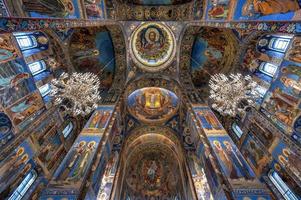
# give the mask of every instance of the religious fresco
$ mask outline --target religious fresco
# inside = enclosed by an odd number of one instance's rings
[[[241,151],[243,156],[244,156],[252,168],[255,172],[257,176],[260,176],[264,167],[268,164],[270,160],[269,156],[266,152],[262,147],[251,135],[252,134],[248,134],[247,138],[244,141],[242,145]]]
[[[85,130],[94,129],[104,129],[107,125],[111,116],[112,110],[110,108],[106,109],[102,108],[104,109],[99,109],[95,111],[86,124],[84,128]]]
[[[10,61],[0,64],[0,89],[1,93],[0,97],[1,103],[3,107],[6,107],[12,104],[17,100],[23,97],[31,92],[31,91],[35,90],[35,86],[33,80],[32,80],[28,69],[25,63],[22,59],[18,59]]]
[[[254,123],[250,123],[249,128],[249,130],[252,130],[252,134],[256,136],[256,137],[260,139],[260,141],[264,144],[267,149],[270,149],[272,147],[273,143],[276,139],[276,134],[269,130],[265,127],[264,128],[264,124],[259,124],[256,122],[252,122]]]
[[[154,123],[159,122],[159,123],[167,120],[173,116],[177,112],[179,105],[179,100],[175,93],[165,89],[156,87],[149,87],[147,88],[143,88],[135,91],[128,96],[127,102],[129,111],[135,118],[144,122]]]
[[[191,152],[190,153],[188,156],[188,162],[190,170],[194,184],[198,199],[210,200],[212,199],[213,200],[213,197],[211,193],[203,166],[203,164],[200,160],[195,153]]]
[[[95,155],[96,150],[102,138],[104,130],[108,124],[109,119],[110,120],[113,109],[113,107],[108,106],[106,107],[101,107],[97,108],[90,119],[85,126],[85,127],[77,138],[63,161],[59,167],[56,171],[54,175],[56,181],[61,182],[59,181],[79,182],[83,181],[86,177],[87,172],[91,166],[91,162]],[[109,112],[109,115],[106,115],[105,112]]]
[[[223,127],[214,114],[208,107],[195,107],[194,110],[200,122],[202,127],[206,133],[210,134],[210,132],[215,133],[221,132],[225,132]]]
[[[167,66],[171,61],[175,54],[175,40],[173,34],[170,29],[166,26],[162,24],[156,23],[146,23],[138,27],[135,31],[131,37],[131,48],[133,55],[133,59],[138,65],[147,66],[142,68],[151,71],[161,69]]]
[[[236,11],[233,18],[235,20],[259,20],[263,21],[265,20],[269,21],[282,20],[287,20],[287,21],[295,19],[299,19],[298,13],[300,10],[300,5],[299,1],[295,0],[267,0],[263,1],[259,0],[238,0],[236,6]]]
[[[114,130],[114,126],[117,122],[115,121],[113,126],[109,131],[110,133],[107,139],[103,145],[100,151],[100,159],[95,170],[93,174],[92,181],[92,186],[93,194],[95,197],[103,197],[99,199],[108,199],[110,196],[113,183],[117,168],[117,165],[119,161],[119,150],[115,149],[114,146],[114,142],[115,134],[119,134]],[[91,196],[92,192],[90,192]]]
[[[96,19],[100,18],[104,19],[105,17],[105,4],[104,0],[93,0],[95,1],[88,0],[84,0],[84,6],[86,10],[87,15],[89,19]]]
[[[37,18],[79,18],[81,17],[80,10],[80,6],[79,8],[80,3],[79,0],[51,0],[50,2],[46,0],[39,0],[33,3],[32,1],[28,0],[22,0],[23,9],[27,12],[30,17]]]
[[[55,133],[52,137],[51,135],[47,142],[48,143],[47,145],[43,145],[41,149],[37,158],[43,163],[48,170],[52,170],[54,166],[54,165],[61,155],[65,153],[64,146],[63,148],[62,142],[58,133]]]
[[[228,17],[230,13],[230,11],[233,5],[233,0],[207,0],[207,7],[206,18],[209,20],[226,20]]]
[[[294,37],[291,46],[288,51],[285,57],[285,59],[293,62],[300,63],[301,63],[301,37]],[[297,71],[298,70],[294,70],[291,72],[296,72],[298,75],[301,73],[298,74]]]
[[[44,104],[44,103],[38,90],[37,92],[32,93],[24,98],[23,98],[20,100],[19,100],[14,104],[6,109],[7,113],[10,117],[15,125],[17,125],[24,121],[35,113],[43,108]]]
[[[29,140],[26,140],[23,142],[12,152],[4,159],[0,161],[0,194],[2,193],[4,189],[12,183],[15,182],[18,177],[21,177],[25,175],[30,169],[34,167],[34,162],[30,159],[35,155],[36,151],[35,147],[33,145]]]
[[[96,148],[100,140],[100,137],[86,136],[83,138],[79,137],[72,147],[70,151],[68,153],[66,157],[70,159],[65,159],[62,163],[66,166],[57,176],[56,180],[69,181],[75,182],[82,181],[83,181],[83,177],[85,176],[88,171],[88,168],[91,163],[94,153],[95,155]]]
[[[6,114],[2,112],[0,112],[0,149],[3,146],[14,137],[15,133],[12,122]]]
[[[234,143],[232,141],[229,136],[225,135],[227,136],[210,136],[209,139],[212,146],[216,155],[217,155],[220,164],[221,164],[224,174],[231,180],[239,180],[243,181],[248,180],[253,180],[255,179],[255,175],[251,168],[248,165]]]
[[[233,194],[236,200],[248,196],[255,196],[259,198],[263,198],[270,199],[264,187],[259,181],[256,177],[254,172],[230,137],[220,124],[216,117],[214,115],[210,108],[199,105],[194,105],[193,109],[200,123],[203,130],[208,137],[211,146],[216,156],[221,170],[231,185],[234,189]],[[210,113],[211,122],[208,123],[209,120],[204,120],[207,119],[203,117],[204,110]],[[245,187],[245,182],[249,182],[248,183],[250,187],[248,188]],[[212,166],[211,162],[205,162],[208,166]],[[208,182],[210,186],[212,184],[210,178]],[[214,126],[218,128],[213,129]],[[240,195],[244,194],[243,197]]]
[[[97,198],[100,199],[106,200],[110,198],[111,192],[113,186],[113,182],[116,174],[118,161],[119,161],[119,155],[118,151],[114,151],[111,156],[106,165],[104,171],[100,186],[99,192],[98,193]]]
[[[72,60],[73,65],[77,71],[82,73],[89,72],[93,73],[99,76],[100,81],[101,89],[107,90],[112,86],[115,70],[115,57],[114,48],[112,40],[110,33],[107,29],[103,28],[83,28],[81,29],[76,29],[72,35],[70,42],[70,53]]]
[[[283,168],[288,169],[300,180],[301,180],[301,156],[291,150],[289,146],[287,145],[282,141],[280,141],[273,151],[271,153],[273,157]]]
[[[125,185],[122,189],[122,199],[126,199],[126,197],[134,198],[134,199],[138,198],[142,199],[149,200],[153,199],[158,196],[164,199],[173,199],[177,198],[181,199],[181,192],[183,189],[181,185],[181,178],[179,170],[179,166],[173,154],[166,147],[159,144],[145,144],[136,149],[134,154],[129,158],[125,175]]]
[[[207,84],[211,75],[220,72],[227,72],[232,66],[233,62],[237,49],[236,43],[237,45],[236,37],[233,32],[221,29],[211,28],[201,28],[198,33],[195,37],[191,53],[191,57],[190,61],[192,81],[195,87],[200,88]],[[207,90],[203,91],[204,93],[204,97]],[[213,34],[216,37],[212,37]]]
[[[13,35],[11,34],[4,34],[0,35],[0,63],[3,63],[8,61],[13,60],[22,56],[21,53],[18,48],[14,43]]]
[[[244,70],[248,72],[252,72],[253,73],[261,79],[266,81],[267,82],[271,82],[272,78],[262,73],[258,72],[258,68],[262,62],[268,62],[274,64],[278,66],[282,62],[284,55],[284,53],[275,51],[269,48],[269,45],[274,39],[279,38],[277,35],[272,35],[268,34],[266,35],[258,34],[258,36],[253,38],[248,42],[246,50],[243,56],[242,66]]]
[[[274,81],[266,95],[264,100],[262,104],[263,111],[276,125],[287,133],[291,134],[294,122],[300,114],[300,93],[301,89],[300,84],[301,86],[300,77],[301,69],[300,64],[293,63],[288,61],[284,61],[281,66],[276,80]]]

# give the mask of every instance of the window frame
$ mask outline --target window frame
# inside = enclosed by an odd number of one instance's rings
[[[269,43],[269,49],[279,52],[283,52],[282,53],[286,52],[287,49],[291,40],[290,38],[279,37],[275,37],[271,39]],[[275,47],[275,45],[278,41],[278,43],[280,42],[284,42],[285,40],[285,44],[286,43],[284,48]]]
[[[71,120],[67,125],[66,127],[65,125],[65,127],[62,131],[64,138],[67,138],[73,130],[74,129],[74,125]]]
[[[262,62],[259,67],[258,70],[262,73],[271,77],[275,77],[274,76],[276,73],[278,68],[279,67],[271,63],[267,62]],[[265,67],[269,67],[267,66],[274,67],[274,70],[273,74],[269,72],[266,70],[265,71]]]
[[[279,192],[284,198],[284,199],[289,200],[298,200],[298,198],[294,193],[282,179],[277,172],[271,169],[268,174],[268,176],[273,185],[276,187]]]
[[[239,126],[238,126],[237,122],[233,122],[231,126],[232,131],[233,131],[238,138],[241,138],[244,133],[243,132]]]
[[[50,83],[47,83],[43,85],[38,88],[41,95],[43,97],[47,96],[50,92],[51,91],[51,87]],[[43,87],[47,87],[47,90],[45,92],[41,91],[43,88]]]
[[[14,191],[8,199],[9,200],[21,200],[25,195],[29,189],[33,184],[35,181],[37,177],[37,174],[35,170],[31,170],[25,177],[22,181]]]
[[[17,35],[19,36],[15,36],[18,44],[20,48],[22,51],[32,49],[38,47],[38,43],[36,38],[34,37],[36,36],[30,35]],[[31,44],[29,45],[24,45],[24,40],[26,39],[28,43],[29,41]]]
[[[36,61],[32,63],[28,64],[28,66],[30,70],[32,75],[34,76],[46,70],[47,68],[46,64],[44,60],[38,60],[40,61]],[[34,72],[33,71],[31,68],[31,66],[36,65],[34,64],[38,64],[40,68],[40,69]]]

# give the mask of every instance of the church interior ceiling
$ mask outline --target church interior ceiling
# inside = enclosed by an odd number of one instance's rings
[[[299,23],[301,14],[301,0],[91,0],[0,0],[0,200],[79,200],[83,199],[150,200],[225,200],[272,200],[276,199],[295,200],[301,199],[301,28]],[[95,109],[88,116],[74,116],[61,106],[56,106],[52,92],[53,81],[64,72],[71,73],[75,72],[96,74],[100,80],[100,99]],[[212,106],[213,100],[209,98],[211,76],[219,73],[225,74],[238,73],[249,76],[257,83],[256,90],[260,95],[254,104],[235,116],[224,116]]]

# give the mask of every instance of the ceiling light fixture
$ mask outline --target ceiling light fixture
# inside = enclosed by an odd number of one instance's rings
[[[245,113],[245,108],[255,104],[256,101],[260,96],[256,89],[258,85],[255,81],[252,80],[251,76],[244,76],[241,74],[230,74],[229,78],[226,75],[218,73],[212,76],[209,82],[210,91],[210,95],[209,97],[213,102],[211,106],[214,110],[218,111],[221,115],[225,116],[227,115],[234,116],[240,113]]]
[[[74,116],[79,116],[77,115],[85,116],[91,113],[91,112],[98,107],[98,103],[101,98],[99,95],[99,90],[100,82],[98,76],[92,73],[79,73],[75,72],[70,75],[67,73],[62,73],[60,77],[52,80],[52,89],[50,95],[55,98],[54,103],[55,105],[59,105],[64,108],[66,112]]]

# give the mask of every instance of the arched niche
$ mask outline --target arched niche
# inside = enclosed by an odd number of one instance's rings
[[[132,131],[126,139],[121,152],[117,178],[115,179],[114,188],[112,195],[113,199],[155,199],[159,198],[168,199],[179,199],[177,200],[191,199],[195,199],[191,180],[184,155],[184,151],[180,142],[175,133],[172,132],[169,128],[163,127],[146,126]]]

